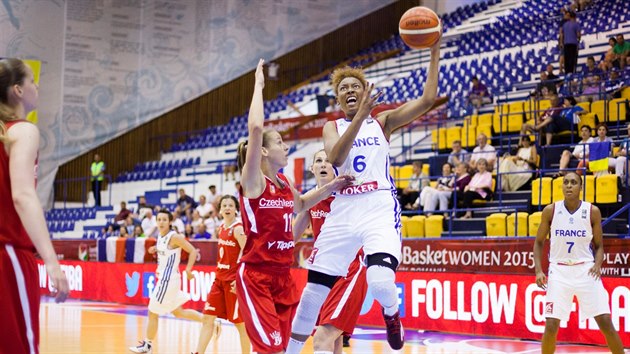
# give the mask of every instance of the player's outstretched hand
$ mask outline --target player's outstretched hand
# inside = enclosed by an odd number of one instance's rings
[[[46,265],[47,272],[50,278],[53,288],[53,292],[55,295],[55,302],[60,303],[65,301],[69,293],[69,287],[67,279],[65,273],[61,269],[58,263],[56,264]]]
[[[264,88],[265,81],[263,67],[265,62],[264,59],[259,59],[255,73],[255,84],[261,86],[259,87]]]
[[[342,189],[349,186],[354,182],[355,178],[354,176],[348,175],[342,175],[337,177],[333,180],[334,181],[328,182],[332,184],[333,190],[337,191],[338,190]]]
[[[546,275],[542,272],[540,272],[536,274],[536,283],[541,289],[546,290],[547,288],[547,279]]]
[[[379,100],[382,95],[382,91],[376,92],[378,93],[370,98],[370,95],[374,88],[374,83],[368,83],[366,88],[363,93],[356,116],[360,119],[365,119],[369,116],[371,111],[379,104]]]
[[[187,279],[190,280],[192,280],[194,277],[194,273],[193,275],[192,271],[186,270]]]
[[[595,265],[589,270],[588,274],[592,276],[597,280],[601,278],[601,267],[596,265]]]

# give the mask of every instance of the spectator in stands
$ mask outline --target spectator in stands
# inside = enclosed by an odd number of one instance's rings
[[[136,238],[146,237],[142,228],[140,225],[136,225],[134,228],[133,237]]]
[[[487,169],[489,164],[486,159],[480,157],[476,162],[477,173],[473,176],[468,185],[464,187],[461,200],[463,200],[463,207],[467,209],[472,208],[474,199],[490,200],[492,196],[492,175]],[[462,218],[463,219],[467,219],[472,218],[472,211],[467,210]]]
[[[455,177],[452,172],[452,167],[449,163],[445,163],[442,167],[442,177],[439,178],[435,187],[428,186],[423,189],[421,194],[414,204],[414,208],[417,209],[419,205],[423,205],[423,209],[427,217],[430,216],[436,211],[444,211],[448,209],[448,205],[453,189],[455,182]],[[448,213],[444,213],[445,217],[447,217]]]
[[[557,175],[558,176],[564,175],[569,165],[572,158],[580,160],[584,159],[588,159],[589,153],[589,144],[595,140],[591,136],[591,130],[592,128],[588,125],[583,125],[580,129],[581,140],[574,148],[572,153],[568,150],[564,150],[562,153],[559,165],[560,170]]]
[[[199,211],[196,210],[193,212],[192,219],[190,222],[190,224],[194,233],[197,233],[198,229],[198,226],[204,222],[204,219],[200,216]]]
[[[574,97],[569,96],[564,98],[563,103],[563,109],[561,112],[561,116],[574,124],[579,124],[581,118],[579,116],[587,112],[583,108],[577,105],[577,102]]]
[[[217,191],[217,189],[215,185],[211,185],[208,187],[208,191],[209,189],[207,201],[213,205],[215,211],[218,210],[221,197],[222,197],[221,192]]]
[[[527,124],[523,124],[521,131],[521,135],[526,135],[529,133],[537,131],[545,132],[546,142],[546,146],[551,146],[553,135],[558,133],[572,130],[573,122],[561,116],[561,113],[563,109],[562,102],[558,96],[554,96],[551,101],[551,107],[544,112],[540,119],[540,123],[535,125]]]
[[[127,233],[132,234],[133,234],[134,228],[137,223],[139,225],[140,223],[135,221],[132,216],[131,214],[127,216],[127,217],[123,222],[123,224],[119,227],[124,228],[128,229],[127,230]]]
[[[131,210],[130,210],[126,208],[126,202],[122,201],[120,204],[120,210],[116,216],[114,218],[114,222],[118,225],[122,225],[127,218],[129,216],[132,214]]]
[[[203,220],[205,221],[202,223],[205,227],[206,231],[212,235],[215,235],[216,233],[217,228],[220,226],[220,222],[217,216],[212,216]]]
[[[451,195],[451,199],[453,195],[463,195],[463,191],[466,186],[470,183],[471,179],[469,172],[469,165],[462,162],[455,166],[455,181],[454,190]]]
[[[339,111],[339,107],[336,103],[336,102],[335,98],[332,97],[328,99],[328,105],[325,110],[326,113],[330,113]]]
[[[629,154],[630,142],[630,122],[627,125],[627,131],[628,135],[621,143],[618,150],[615,154],[616,162],[615,171],[620,173],[620,177],[624,186],[628,184],[626,180],[628,173],[627,159]]]
[[[128,232],[126,227],[121,227],[119,231],[119,237],[124,238],[131,238],[131,236]]]
[[[233,194],[236,198],[240,200],[240,189],[241,185],[239,181],[236,181],[234,185],[235,187],[235,192]]]
[[[428,177],[422,171],[422,165],[423,165],[421,161],[414,161],[412,164],[412,168],[413,172],[408,181],[408,186],[403,189],[398,189],[398,197],[400,204],[403,208],[403,210],[414,210],[413,204],[419,196],[421,191],[428,183]]]
[[[584,75],[584,83],[588,83],[590,78],[594,76],[598,76],[601,79],[604,73],[604,71],[600,68],[596,66],[595,60],[593,56],[588,56],[587,61],[582,70],[582,74]]]
[[[208,240],[212,238],[212,234],[206,231],[206,227],[205,224],[201,223],[198,228],[198,232],[194,235],[193,239],[206,239]]]
[[[556,75],[554,73],[554,68],[552,64],[549,64],[546,66],[547,80],[551,81],[558,82],[560,78]]]
[[[515,156],[508,155],[503,157],[499,167],[499,172],[502,173],[501,178],[501,187],[503,191],[515,191],[519,190],[529,182],[534,174],[530,171],[537,169],[538,157],[536,147],[531,144],[531,140],[529,136],[525,135],[521,139],[517,152]],[[522,173],[514,173],[516,172],[524,172]]]
[[[209,203],[206,202],[206,198],[202,193],[199,198],[199,202],[195,210],[200,213],[198,214],[203,218],[207,218],[214,215],[215,214],[215,210],[213,205]]]
[[[555,82],[549,80],[547,71],[542,71],[540,74],[540,81],[537,85],[536,89],[531,93],[531,96],[537,98],[542,99],[546,99],[552,95],[556,94],[557,90]]]
[[[615,59],[618,61],[620,69],[624,69],[627,63],[627,60],[630,55],[630,43],[625,41],[623,34],[618,34],[616,37],[616,44],[613,49],[613,53],[615,54]]]
[[[592,76],[588,81],[584,83],[583,88],[581,95],[579,99],[582,102],[591,102],[599,99],[602,94],[603,90],[601,87],[601,78],[598,76]]]
[[[488,137],[484,133],[480,133],[477,137],[478,146],[474,148],[470,158],[469,166],[471,170],[475,170],[477,166],[480,159],[484,159],[486,162],[486,169],[492,170],[494,168],[496,161],[496,151],[494,147],[488,143]]]
[[[193,238],[195,234],[195,233],[191,224],[189,223],[185,225],[184,237],[187,239]]]
[[[606,93],[608,99],[621,98],[621,93],[624,88],[628,86],[619,77],[619,71],[615,68],[610,69],[609,79],[605,83],[603,91]]]
[[[602,60],[599,65],[599,67],[602,71],[606,72],[614,67],[618,67],[619,65],[617,58],[614,52],[617,41],[615,37],[611,37],[607,40],[610,47],[604,55]]]
[[[612,157],[612,153],[614,148],[614,143],[611,137],[607,137],[608,131],[608,126],[604,123],[599,123],[596,128],[597,136],[591,141],[592,143],[599,142],[610,142],[610,149],[609,168],[613,168],[616,167],[616,159]],[[584,173],[581,169],[585,168],[589,169],[589,158],[579,160],[577,173],[581,175]],[[596,177],[601,175],[608,174],[608,171],[598,171],[594,173]],[[617,174],[619,175],[623,173],[620,169]]]
[[[467,150],[463,149],[460,140],[454,140],[452,146],[452,151],[449,155],[447,162],[452,166],[456,166],[462,162],[467,163],[470,159],[470,155]]]
[[[581,40],[581,28],[576,19],[576,13],[571,10],[564,13],[565,21],[560,30],[559,42],[559,46],[563,49],[565,73],[574,73],[577,64],[579,44]]]
[[[147,204],[145,196],[140,196],[138,201],[138,205],[137,212],[138,213],[137,217],[140,221],[141,220],[145,217],[147,209],[148,210],[153,210],[155,206],[148,204]]]
[[[156,219],[154,215],[153,214],[153,210],[149,209],[147,209],[145,216],[142,221],[142,222],[141,226],[144,234],[148,237],[150,237],[157,238],[158,234],[158,231]]]
[[[102,160],[99,154],[94,154],[94,159],[90,167],[90,177],[92,185],[92,190],[95,202],[95,206],[101,206],[101,197],[100,193],[103,181],[104,181],[105,164]]]
[[[472,83],[472,87],[470,92],[468,98],[469,103],[473,105],[475,115],[479,111],[480,107],[484,104],[492,103],[492,98],[489,93],[488,89],[479,79],[475,76],[471,78]]]
[[[110,224],[105,228],[103,228],[103,232],[102,237],[104,238],[116,236],[117,234],[112,224]]]
[[[190,219],[192,215],[192,211],[196,208],[196,203],[192,197],[188,196],[183,188],[179,189],[179,197],[177,201],[177,203],[180,208],[181,213],[182,213],[186,215],[188,219]]]
[[[185,225],[184,221],[182,219],[181,210],[179,206],[176,206],[172,214],[173,215],[173,219],[171,225],[171,226],[176,232],[181,234],[184,233]]]

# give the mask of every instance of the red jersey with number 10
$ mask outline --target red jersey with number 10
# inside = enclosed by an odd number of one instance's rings
[[[237,240],[234,236],[234,229],[238,226],[242,226],[241,221],[234,221],[232,225],[226,226],[225,224],[221,224],[218,230],[218,240],[219,252],[217,264],[217,269],[216,273],[217,279],[227,281],[232,281],[236,279],[238,257],[241,249]]]
[[[244,228],[247,239],[240,261],[247,264],[264,266],[269,270],[274,271],[268,267],[283,268],[287,269],[295,262],[293,253],[295,245],[292,230],[292,220],[294,209],[294,202],[292,190],[286,177],[279,172],[276,177],[281,186],[276,186],[269,178],[265,177],[266,184],[263,193],[257,198],[246,198],[241,187],[240,194],[242,209],[242,216]]]
[[[27,233],[15,208],[12,194],[9,165],[9,157],[6,152],[4,145],[0,143],[0,216],[1,214],[4,222],[0,222],[0,244],[10,244],[17,248],[34,250],[33,244]],[[14,121],[5,122],[7,131],[15,124],[21,122],[25,122],[25,120],[18,120]],[[33,172],[35,175],[35,183],[37,176],[37,161],[35,161],[35,168]]]

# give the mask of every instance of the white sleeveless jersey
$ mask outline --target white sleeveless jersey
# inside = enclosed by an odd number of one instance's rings
[[[369,192],[376,190],[395,190],[395,185],[389,173],[390,162],[389,149],[389,143],[380,124],[376,119],[370,117],[365,119],[355,139],[348,155],[342,166],[335,168],[337,175],[351,175],[355,177],[354,185],[346,188],[337,193],[343,195],[359,194]],[[335,121],[338,132],[341,137],[347,130],[351,122],[343,118]]]
[[[158,266],[156,272],[157,279],[161,282],[168,282],[173,277],[179,276],[179,267],[181,256],[181,248],[169,249],[168,246],[172,237],[177,232],[171,231],[164,236],[158,236],[156,245],[158,258]]]
[[[569,213],[564,204],[564,200],[554,203],[554,210],[550,230],[550,263],[563,264],[571,264],[594,261],[591,245],[593,234],[591,220],[591,203],[582,201],[577,210],[573,213]]]

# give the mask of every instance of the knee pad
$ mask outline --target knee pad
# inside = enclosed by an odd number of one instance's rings
[[[333,276],[316,271],[310,270],[309,269],[307,277],[307,282],[310,283],[319,284],[327,287],[331,290],[339,277],[337,276]]]
[[[368,268],[372,266],[380,266],[388,268],[395,272],[398,266],[398,260],[393,256],[387,253],[374,253],[376,254],[367,255],[367,264]]]
[[[296,314],[293,320],[292,329],[293,332],[301,335],[310,335],[314,328],[321,308],[327,297],[331,289],[324,285],[309,282],[303,290],[301,299],[297,309]]]
[[[380,266],[373,266],[368,267],[366,276],[369,288],[373,296],[383,307],[387,308],[396,306],[398,301],[398,295],[397,288],[395,284],[395,274],[391,269]]]

